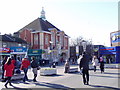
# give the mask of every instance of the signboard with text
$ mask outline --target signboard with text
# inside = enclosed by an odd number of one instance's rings
[[[120,42],[120,32],[116,32],[111,34],[111,39],[112,43]]]
[[[0,48],[0,53],[10,53],[10,48]]]
[[[10,48],[11,54],[26,54],[27,50],[27,48],[21,47],[12,47]]]

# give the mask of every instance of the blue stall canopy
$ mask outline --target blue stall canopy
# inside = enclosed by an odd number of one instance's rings
[[[116,54],[116,47],[102,47],[104,48],[100,48],[100,55],[109,54]]]
[[[120,63],[120,46],[115,46],[117,47],[106,47],[100,48],[100,55],[115,55],[116,59],[115,63],[116,61],[116,63]]]

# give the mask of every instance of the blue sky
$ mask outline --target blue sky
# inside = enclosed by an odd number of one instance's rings
[[[37,18],[40,17],[40,13],[43,6],[46,13],[46,19],[61,30],[62,30],[68,35],[72,38],[75,38],[81,36],[86,39],[90,39],[92,40],[94,44],[103,44],[107,46],[110,46],[110,32],[117,31],[118,29],[118,0],[18,0],[4,0],[0,1],[0,13],[1,11],[0,19],[1,29],[0,31],[2,34],[7,33],[12,33],[17,31]]]

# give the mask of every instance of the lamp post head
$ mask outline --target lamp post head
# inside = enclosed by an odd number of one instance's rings
[[[84,52],[86,51],[86,41],[84,40],[83,39],[82,44]]]

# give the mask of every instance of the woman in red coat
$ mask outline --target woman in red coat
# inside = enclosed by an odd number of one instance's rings
[[[27,74],[29,65],[30,65],[30,61],[26,58],[23,58],[21,66],[21,70],[25,71],[24,72],[24,76],[23,81],[24,83],[27,79],[28,80]]]
[[[5,85],[6,89],[7,87],[8,82],[12,87],[11,80],[12,75],[13,77],[14,64],[10,61],[13,60],[9,57],[8,57],[7,61],[4,66],[5,73],[4,74],[6,78],[7,76]]]

